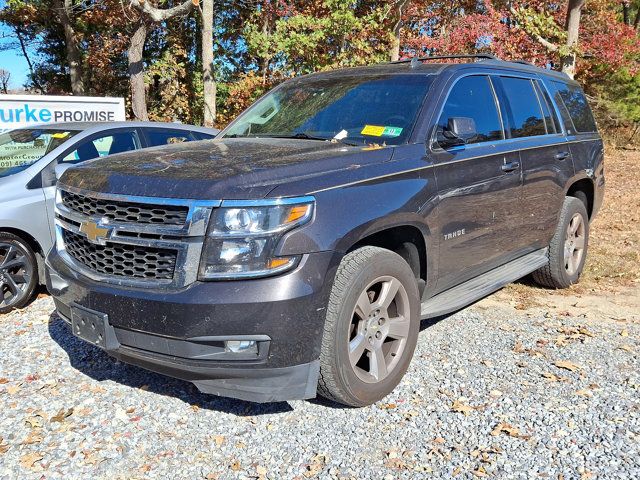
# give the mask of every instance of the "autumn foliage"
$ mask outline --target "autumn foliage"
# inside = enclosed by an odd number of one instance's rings
[[[637,22],[640,1],[588,0],[582,10],[578,46],[565,47],[567,3],[541,0],[456,0],[449,2],[429,0],[388,1],[376,0],[259,0],[251,1],[217,0],[215,4],[214,33],[214,63],[217,86],[217,119],[220,126],[226,124],[264,92],[286,78],[315,71],[388,61],[394,37],[394,16],[401,10],[399,36],[401,57],[485,52],[509,60],[525,60],[542,67],[558,68],[564,55],[576,54],[576,77],[585,87],[605,127],[631,126],[640,123],[640,105],[629,105],[629,100],[640,97],[640,39]],[[175,120],[198,123],[202,121],[202,81],[196,73],[201,70],[199,35],[202,17],[192,14],[153,25],[144,48],[145,81],[149,114],[155,120]],[[127,48],[133,31],[140,20],[139,13],[126,2],[115,0],[74,0],[72,10],[74,27],[83,53],[85,83],[88,94],[128,96]],[[64,36],[51,2],[40,0],[9,0],[0,13],[0,20],[12,28],[35,52],[29,87],[52,93],[70,92]],[[156,0],[154,6],[169,8],[178,4],[179,0]]]

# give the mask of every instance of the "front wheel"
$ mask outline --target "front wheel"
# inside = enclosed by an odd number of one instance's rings
[[[330,297],[325,325],[320,359],[321,367],[318,389],[320,395],[349,406],[365,406],[382,399],[396,387],[406,372],[415,349],[419,328],[419,311],[420,305],[417,283],[411,268],[400,255],[382,248],[367,246],[351,252],[344,257],[338,269]]]
[[[36,287],[38,278],[36,257],[34,253],[27,243],[18,236],[8,233],[0,232],[0,314],[6,313],[15,308],[21,308],[30,300]]]
[[[584,267],[587,253],[589,234],[589,218],[584,204],[580,199],[572,197],[565,197],[558,224],[554,235],[550,243],[548,253],[549,263],[532,273],[534,280],[540,285],[552,288],[567,288],[573,284],[577,283]]]

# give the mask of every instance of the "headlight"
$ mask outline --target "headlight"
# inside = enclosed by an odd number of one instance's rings
[[[309,221],[313,213],[314,197],[300,197],[259,201],[260,202],[225,201],[220,208],[214,210],[211,217],[200,265],[200,279],[204,280],[267,276],[290,269],[297,264],[299,257],[276,257],[275,251],[283,235],[288,231]]]

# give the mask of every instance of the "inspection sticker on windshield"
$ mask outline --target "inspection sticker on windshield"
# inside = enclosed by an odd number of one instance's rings
[[[361,132],[362,135],[374,136],[379,137],[383,136],[396,137],[402,134],[403,128],[399,127],[385,126],[365,125]]]

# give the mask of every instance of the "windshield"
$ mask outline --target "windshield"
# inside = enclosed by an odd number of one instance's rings
[[[287,137],[329,140],[333,139],[352,144],[399,144],[407,142],[423,100],[432,81],[432,76],[409,74],[385,74],[381,75],[353,76],[318,79],[306,79],[285,84],[269,93],[230,125],[223,137]]]
[[[5,177],[21,171],[27,168],[48,153],[78,133],[78,131],[66,130],[40,129],[18,129],[0,134],[0,177]]]

